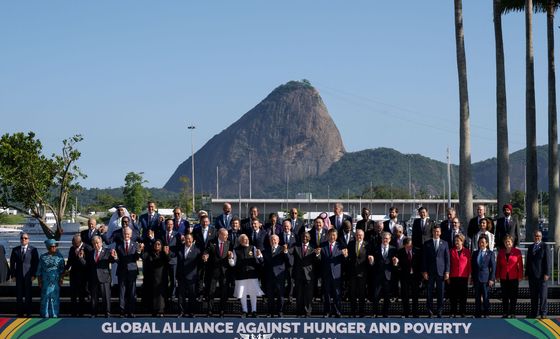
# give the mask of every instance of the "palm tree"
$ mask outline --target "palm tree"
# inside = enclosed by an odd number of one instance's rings
[[[493,0],[493,7],[494,24],[496,53],[496,95],[497,111],[496,115],[497,119],[497,185],[498,207],[510,202],[510,173],[509,169],[510,165],[509,158],[507,110],[505,72],[504,52],[501,19],[502,12],[501,5],[502,0]]]
[[[454,0],[455,30],[456,46],[457,64],[459,85],[460,107],[460,151],[459,186],[460,214],[465,224],[471,219],[473,214],[471,160],[470,133],[470,120],[467,79],[466,58],[464,44],[464,37],[462,7],[462,0]]]

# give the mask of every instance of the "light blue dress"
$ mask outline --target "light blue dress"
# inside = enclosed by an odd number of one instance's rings
[[[40,259],[36,276],[42,278],[41,300],[40,309],[40,316],[46,318],[51,317],[58,318],[60,299],[60,290],[59,281],[65,269],[65,263],[64,258],[57,250],[56,254],[52,255],[45,253],[40,256]]]

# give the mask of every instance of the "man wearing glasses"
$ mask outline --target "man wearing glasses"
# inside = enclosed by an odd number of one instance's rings
[[[31,295],[32,282],[35,278],[38,266],[39,258],[37,249],[29,244],[29,235],[26,233],[21,233],[20,240],[21,245],[13,248],[10,258],[10,276],[16,283],[17,297],[18,317],[22,317],[25,312],[27,317],[31,317],[31,313],[32,293]],[[25,303],[23,300],[25,296]]]

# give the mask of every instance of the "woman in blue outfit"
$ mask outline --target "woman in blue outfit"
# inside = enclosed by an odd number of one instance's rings
[[[58,252],[56,241],[53,239],[49,239],[45,241],[48,252],[41,255],[39,261],[37,273],[39,287],[41,288],[41,298],[40,313],[41,317],[47,318],[51,317],[54,318],[58,317],[59,312],[60,294],[60,287],[62,284],[63,275],[65,268],[65,264],[63,256]]]
[[[478,249],[473,252],[471,260],[472,274],[472,279],[475,292],[475,318],[487,317],[489,313],[489,309],[490,305],[489,300],[489,290],[493,287],[495,280],[496,262],[494,253],[488,248],[488,239],[485,235],[481,235],[478,239]]]

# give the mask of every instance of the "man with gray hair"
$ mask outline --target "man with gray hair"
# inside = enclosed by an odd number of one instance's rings
[[[270,247],[265,249],[263,253],[264,263],[264,268],[266,276],[266,294],[268,301],[268,306],[269,316],[273,317],[276,315],[283,318],[284,296],[288,268],[293,265],[293,257],[287,244],[280,246],[279,238],[277,234],[270,235]]]
[[[353,220],[351,216],[347,214],[344,213],[343,209],[343,205],[340,203],[336,203],[333,209],[334,215],[330,216],[329,220],[333,228],[335,228],[338,232],[342,229],[344,221],[349,220],[351,224],[353,224]]]
[[[537,230],[534,233],[534,243],[529,246],[526,257],[526,269],[525,274],[529,281],[529,285],[531,300],[531,311],[528,316],[530,318],[536,318],[538,315],[542,319],[547,317],[547,286],[550,275],[550,270],[549,266],[550,262],[550,252],[547,244],[542,241],[542,235],[541,231]]]

